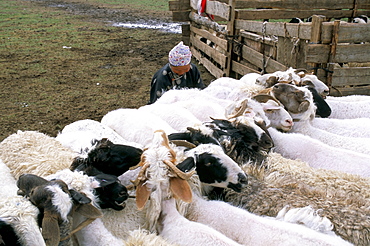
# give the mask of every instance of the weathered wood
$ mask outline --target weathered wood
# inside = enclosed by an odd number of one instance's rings
[[[253,9],[243,10],[237,9],[238,13],[239,19],[251,20],[270,19],[290,19],[294,17],[307,18],[316,14],[319,15],[323,15],[329,18],[344,18],[352,15],[352,10],[326,10],[322,9],[318,10],[314,10],[290,9],[286,10],[278,9]]]
[[[211,62],[207,59],[202,56],[200,52],[195,49],[196,48],[191,47],[191,50],[193,55],[199,62],[201,64],[216,78],[224,77],[225,75],[223,71],[217,67]]]
[[[311,35],[311,23],[303,23],[299,25],[294,23],[272,22],[268,22],[266,25],[266,35],[271,36],[275,35],[276,36],[281,36],[285,37],[287,35],[291,37],[297,37],[297,38],[309,40]],[[236,19],[235,22],[235,28],[238,29],[248,30],[248,31],[257,33],[262,34],[263,26],[263,22],[259,21],[253,21]]]
[[[239,34],[242,37],[246,39],[251,40],[258,42],[260,42],[263,38],[263,36],[258,34],[242,30]],[[264,43],[272,46],[276,45],[277,39],[273,37],[265,37]]]
[[[248,66],[242,64],[235,61],[231,62],[233,63],[232,66],[232,70],[236,73],[237,73],[242,76],[248,73],[259,73],[258,71],[248,67]]]
[[[227,40],[222,38],[220,38],[211,33],[206,30],[197,28],[193,26],[191,26],[190,29],[192,32],[198,35],[203,37],[212,42],[217,46],[217,49],[220,49],[226,51],[227,49]]]
[[[190,38],[190,43],[195,47],[203,52],[210,57],[222,67],[225,68],[226,66],[226,61],[227,57],[219,52],[198,39],[191,35]]]
[[[370,44],[366,43],[367,44],[338,44],[335,58],[333,62],[339,63],[354,62],[370,62]],[[330,50],[330,46],[323,44],[308,44],[306,52],[306,62],[321,63],[326,63],[327,61]]]
[[[340,26],[338,41],[340,43],[346,43],[346,42],[350,43],[361,42],[370,42],[370,26],[369,24],[365,24],[351,23],[342,22],[341,21]],[[322,25],[322,33],[321,37],[322,43],[329,43],[331,40],[331,35],[333,28],[333,22],[324,22]]]
[[[333,77],[332,82],[332,86],[337,87],[342,87],[348,85],[358,86],[359,85],[370,85],[370,67],[350,67],[346,68],[334,69]]]
[[[236,13],[235,10],[235,1],[237,0],[229,0],[230,10],[230,15],[228,21],[227,27],[228,33],[229,36],[233,36],[236,34],[236,30],[234,26],[235,24]],[[233,43],[229,41],[228,43],[227,54],[228,57],[225,72],[226,76],[230,76],[232,64],[232,60],[234,59],[233,54]]]
[[[313,44],[317,44],[321,42],[322,23],[323,23],[326,17],[324,16],[318,15],[314,15],[312,18],[311,32],[310,43]],[[319,64],[317,63],[307,63],[307,67],[310,68],[310,67],[314,68],[319,66]],[[314,74],[316,74],[317,70],[313,70]]]
[[[316,9],[351,9],[353,6],[353,0],[309,0],[305,1],[295,0],[276,0],[272,1],[260,0],[238,0],[236,3],[236,8],[278,8],[293,9],[297,8],[304,9],[312,9],[313,7]],[[370,4],[368,0],[358,0],[358,9],[366,9],[370,7]]]
[[[206,13],[220,17],[225,20],[229,20],[230,16],[230,6],[227,4],[216,1],[207,1],[206,8]]]
[[[330,46],[330,51],[328,57],[328,65],[327,67],[328,71],[333,71],[334,67],[334,61],[336,56],[336,52],[338,43],[338,38],[340,22],[341,21],[338,20],[334,21],[332,38]],[[327,75],[327,79],[326,84],[331,88],[333,72],[332,74],[331,72]]]
[[[339,96],[356,95],[370,95],[370,86],[361,86],[357,87],[355,86],[353,87],[332,87],[330,91],[330,94],[334,96]]]
[[[190,10],[191,6],[190,8],[190,1],[188,0],[180,0],[182,1],[176,0],[178,1],[169,1],[169,10],[172,11],[181,11]]]
[[[172,14],[172,20],[176,22],[185,22],[190,20],[189,17],[189,12],[191,11],[173,11]]]
[[[227,33],[227,31],[224,26],[220,25],[216,22],[212,21],[205,17],[203,17],[194,12],[190,12],[189,15],[190,20],[191,20],[198,24],[202,25],[215,31],[226,35]]]
[[[249,61],[250,63],[255,65],[263,70],[264,66],[263,62],[265,59],[266,63],[266,67],[265,70],[267,73],[274,72],[279,70],[283,71],[287,70],[288,67],[268,57],[263,58],[262,54],[248,47],[243,45],[242,51],[243,57],[244,59]]]

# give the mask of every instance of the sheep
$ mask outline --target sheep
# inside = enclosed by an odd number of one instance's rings
[[[154,114],[159,117],[170,125],[174,129],[177,131],[181,131],[185,129],[190,126],[190,127],[202,123],[202,121],[200,120],[190,111],[187,108],[183,107],[177,103],[173,104],[165,104],[156,103],[148,105],[142,106],[137,110],[145,115],[147,112]],[[197,104],[200,107],[205,106]]]
[[[16,179],[11,174],[10,170],[1,159],[0,161],[0,174],[1,172],[0,185],[2,188],[0,194],[1,201],[0,206],[1,235],[3,242],[7,245],[21,245],[30,246],[37,245],[44,246],[46,245],[37,222],[37,218],[39,214],[39,210],[27,199],[21,196],[17,195],[17,190]],[[8,229],[4,236],[3,231],[5,228]],[[10,238],[10,233],[16,238]]]
[[[285,157],[293,160],[298,159],[307,162],[311,167],[331,170],[335,170],[362,176],[366,177],[370,177],[370,155],[365,154],[345,149],[337,148],[326,144],[318,140],[299,133],[282,133],[273,128],[269,128],[268,130],[274,142],[273,151],[278,153]]]
[[[69,169],[71,164],[77,156],[75,152],[62,146],[56,139],[36,131],[18,131],[17,133],[9,136],[0,143],[0,157],[9,168],[14,178],[18,179],[20,175],[28,173],[44,177],[54,174],[59,171]],[[98,203],[101,208],[106,208],[123,209],[122,200],[122,193],[127,191],[125,187],[119,183],[117,177],[112,175],[97,173],[93,177],[99,186],[94,187],[98,197],[99,197]]]
[[[104,173],[114,175],[118,177],[140,162],[140,160],[143,150],[132,146],[119,144],[115,144],[109,140],[104,138],[99,141],[97,141],[93,147],[89,151],[86,156],[76,157],[71,164],[70,169],[73,170],[84,170],[90,166],[94,167],[100,171]]]
[[[103,138],[107,138],[112,142],[116,144],[129,145],[138,148],[144,148],[139,144],[134,142],[130,142],[124,139],[117,133],[112,129],[102,124],[101,122],[89,119],[84,119],[73,122],[65,126],[61,132],[59,132],[56,138],[65,147],[71,148],[74,151],[79,154],[82,154],[89,151],[93,146],[94,142]]]
[[[37,131],[22,131],[18,130],[17,133],[12,134],[3,140],[0,144],[0,157],[9,168],[14,178],[18,179],[21,174],[28,173],[32,173],[43,177],[51,174],[63,169],[68,168],[77,155],[78,154],[63,146],[53,138]]]
[[[147,180],[139,174],[136,183],[145,185],[153,192],[163,189],[164,194],[159,194],[154,196],[150,195],[152,199],[149,201],[152,203],[154,199],[162,198],[162,211],[157,226],[159,234],[171,242],[181,243],[181,245],[215,245],[215,242],[208,242],[216,237],[213,231],[210,235],[208,227],[200,226],[199,223],[203,224],[207,223],[219,228],[219,232],[227,232],[231,235],[234,233],[235,238],[242,240],[244,244],[263,245],[272,241],[274,245],[289,245],[288,242],[295,246],[297,243],[311,245],[315,243],[322,245],[350,245],[338,237],[328,236],[303,227],[300,228],[295,225],[275,220],[263,219],[248,213],[241,209],[236,208],[222,202],[210,202],[204,201],[193,192],[191,207],[188,211],[198,223],[190,222],[182,217],[176,209],[174,198],[166,199],[168,192],[168,185],[163,179],[163,175],[169,175],[165,173],[155,175],[155,171],[149,165],[148,172],[145,177],[151,177]],[[151,153],[150,147],[146,153],[146,163],[155,163],[159,152],[158,148],[154,148],[154,153]],[[268,229],[275,233],[276,237],[267,238],[265,233]],[[178,196],[183,198],[186,203],[190,199],[187,194],[180,193]],[[221,241],[216,245],[234,245],[231,240],[225,244]],[[256,227],[261,231],[261,234],[256,236],[254,234]],[[231,218],[239,221],[236,223],[226,221]],[[138,204],[141,205],[146,201],[147,197],[143,202],[140,198]],[[253,233],[247,233],[249,228],[253,228]],[[172,192],[180,192],[175,188],[171,188]],[[181,191],[188,190],[186,184]],[[148,198],[147,191],[141,190]],[[182,239],[185,231],[187,239]],[[218,210],[217,217],[212,213]],[[228,232],[228,228],[232,230],[234,229],[233,233]],[[137,189],[137,200],[139,195]],[[156,152],[156,157],[152,156]],[[193,232],[194,228],[198,232]],[[191,238],[196,235],[196,239]],[[153,182],[154,178],[158,180]],[[290,229],[286,229],[291,225]],[[192,184],[199,186],[195,183]],[[301,231],[307,229],[307,231]]]
[[[293,103],[285,96],[291,89],[288,84],[275,84],[274,87],[274,94],[284,105],[293,118],[294,122],[291,132],[300,133],[311,137],[319,140],[326,144],[339,148],[351,150],[361,153],[368,154],[370,150],[370,139],[366,138],[357,138],[342,136],[335,134],[316,128],[311,125],[311,122],[314,118],[316,107],[313,101],[313,96],[311,92],[306,88],[302,87],[298,88],[304,96],[300,96],[301,99],[297,101],[298,103]],[[301,103],[298,102],[302,101]]]
[[[137,109],[121,108],[109,112],[101,118],[101,123],[109,127],[115,131],[121,136],[125,139],[129,141],[138,143],[144,147],[150,143],[152,139],[154,130],[163,129],[169,134],[177,131],[170,126],[170,125],[159,117],[154,114],[147,112],[145,114]],[[161,98],[165,95],[167,95],[171,90],[164,94]],[[181,91],[180,89],[175,91]]]
[[[69,245],[70,238],[76,229],[72,231],[73,217],[75,212],[81,212],[86,216],[92,220],[102,216],[101,211],[90,204],[91,200],[85,196],[85,195],[74,190],[69,190],[67,184],[60,180],[53,180],[49,181],[36,175],[28,174],[24,174],[19,177],[17,184],[19,189],[18,194],[25,196],[41,211],[43,216],[41,224],[42,230],[42,235],[47,245]],[[84,224],[79,226],[84,226]]]
[[[169,144],[176,154],[177,168],[183,172],[187,172],[195,168],[196,171],[202,186],[202,193],[210,192],[215,187],[230,188],[239,191],[247,184],[247,178],[239,166],[229,157],[224,154],[222,148],[213,144],[201,144],[198,146],[191,149],[185,149],[181,147],[177,147],[171,143]],[[102,220],[106,228],[114,235],[120,238],[127,238],[129,230],[133,230],[139,227],[149,229],[146,217],[151,212],[147,203],[142,210],[138,211],[136,207],[135,199],[129,198],[126,202],[126,206],[124,210],[120,211],[104,210]],[[119,177],[124,184],[126,180],[135,180],[138,175],[138,172],[132,170]],[[138,169],[140,173],[141,169]]]
[[[212,103],[222,105],[220,106],[226,107],[230,102],[230,100],[220,99],[217,98],[213,96],[209,95],[198,89],[194,88],[190,89],[170,90],[169,90],[155,102],[169,104],[180,101],[190,101],[194,99],[200,99],[207,100]]]
[[[368,95],[349,95],[347,96],[343,96],[339,97],[329,96],[325,99],[327,100],[340,101],[344,102],[348,102],[365,101],[370,101],[370,96]]]
[[[370,100],[352,101],[348,102],[344,101],[327,99],[326,101],[332,110],[332,114],[328,117],[330,118],[337,119],[343,119],[364,118],[369,118],[370,116]]]
[[[177,210],[175,204],[174,196],[186,202],[190,202],[192,198],[190,187],[186,180],[192,176],[194,172],[185,173],[177,169],[175,164],[176,160],[176,156],[168,144],[168,140],[164,132],[159,131],[154,134],[154,138],[150,147],[144,151],[143,166],[135,182],[136,190],[136,202],[139,209],[143,208],[150,197],[149,209],[151,212],[147,213],[149,226],[152,231],[155,227],[161,236],[171,243],[176,243],[182,245],[240,245],[213,229],[200,223],[192,222],[184,218]]]
[[[346,240],[356,245],[367,245],[370,241],[370,223],[368,219],[369,209],[369,200],[370,194],[369,179],[354,175],[332,170],[316,169],[309,166],[304,162],[297,160],[292,160],[284,158],[280,154],[272,152],[267,160],[267,164],[268,168],[259,168],[255,166],[245,165],[243,167],[250,179],[248,183],[248,187],[240,193],[236,193],[230,190],[224,190],[223,194],[217,197],[233,205],[247,210],[255,214],[274,217],[287,205],[293,208],[301,208],[307,206],[311,206],[315,211],[320,211],[320,215],[329,219],[334,226],[333,229],[336,234]]]
[[[212,246],[216,245],[223,246],[241,246],[241,245],[212,228],[204,224],[191,221],[185,218],[177,211],[175,201],[173,198],[162,201],[161,227],[160,231],[160,235],[170,242],[185,246],[199,245],[200,246]]]
[[[259,216],[251,213],[241,208],[236,207],[222,201],[207,201],[199,196],[193,195],[193,201],[189,206],[186,216],[187,219],[210,226],[235,241],[244,245],[351,245],[336,235],[331,231],[331,235],[318,232],[303,225],[299,225],[292,223],[280,221],[273,218]],[[311,218],[302,212],[300,212],[300,216]],[[322,225],[319,223],[314,223],[317,224]]]
[[[269,120],[270,124],[266,126],[267,128],[271,127],[275,128],[284,132],[289,132],[291,129],[293,125],[293,120],[290,114],[285,110],[283,105],[277,100],[275,98],[268,95],[257,95],[253,97],[253,99],[259,102],[262,106],[266,116]]]
[[[317,128],[336,134],[349,137],[363,137],[370,138],[370,118],[366,118],[344,119],[332,119],[316,118],[311,121],[311,125],[316,128]]]

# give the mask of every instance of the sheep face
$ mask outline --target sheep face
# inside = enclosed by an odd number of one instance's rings
[[[142,150],[138,148],[132,146],[116,144],[113,143],[107,139],[103,138],[103,139],[97,142],[95,147],[89,151],[87,159],[76,158],[73,162],[71,166],[71,170],[78,169],[81,164],[85,166],[91,165],[104,173],[119,176],[128,171],[130,167],[137,165],[140,161],[140,157],[142,153]]]
[[[98,203],[101,209],[111,208],[119,211],[125,208],[125,202],[128,198],[127,188],[120,183],[119,179],[115,176],[101,173],[93,177],[99,182],[100,186],[95,188],[95,192],[99,199]]]
[[[254,119],[246,117],[236,117],[233,122],[226,120],[214,120],[206,125],[213,129],[214,137],[219,140],[225,150],[225,153],[238,163],[241,164],[248,162],[252,162],[256,164],[261,164],[265,158],[267,153],[273,146],[273,142],[270,136],[261,128],[262,124],[257,125]]]
[[[308,110],[310,103],[307,99],[304,92],[297,87],[293,85],[281,83],[278,83],[272,87],[272,92],[275,97],[281,102],[290,113],[295,113],[293,114],[301,113]]]
[[[182,162],[177,165],[178,168],[184,172],[186,172],[194,168],[195,168],[200,181],[204,184],[211,186],[225,188],[230,188],[237,192],[240,192],[242,188],[247,185],[247,177],[240,167],[229,157],[224,153],[221,147],[216,145],[210,144],[203,144],[192,150],[194,157],[189,157]]]

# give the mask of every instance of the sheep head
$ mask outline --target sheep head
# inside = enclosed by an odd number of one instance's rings
[[[307,111],[310,105],[310,101],[308,100],[307,99],[304,92],[295,86],[290,84],[278,83],[272,87],[272,92],[274,97],[280,101],[289,112],[294,113],[301,113]]]
[[[196,171],[193,171],[186,173],[178,169],[175,164],[176,160],[176,154],[174,150],[170,147],[168,138],[164,131],[160,130],[156,131],[153,140],[153,145],[144,151],[140,163],[141,169],[135,181],[132,181],[136,188],[136,203],[139,210],[143,209],[150,196],[151,192],[151,188],[148,187],[148,181],[152,178],[148,172],[148,168],[152,167],[152,169],[154,165],[162,165],[157,168],[162,168],[167,167],[168,171],[169,186],[173,196],[186,202],[191,202],[192,198],[192,193],[189,185],[187,181],[194,173]],[[154,152],[158,153],[164,151],[166,154],[164,159],[148,157]],[[156,187],[156,189],[160,189],[160,187]]]

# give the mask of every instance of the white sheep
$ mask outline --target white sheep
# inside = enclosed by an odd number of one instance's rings
[[[170,126],[170,125],[158,116],[154,114],[147,112],[142,112],[137,109],[124,108],[120,108],[109,112],[102,117],[101,123],[109,127],[115,131],[121,136],[128,141],[137,143],[145,147],[147,145],[152,141],[153,135],[156,130],[163,129],[168,135],[177,131]],[[161,98],[168,93],[167,91]]]
[[[18,189],[15,178],[11,174],[10,170],[0,159],[0,183],[1,189],[0,196],[1,200],[0,205],[0,220],[1,220],[12,226],[16,234],[19,238],[19,243],[26,246],[40,245],[41,246],[45,245],[45,242],[43,238],[39,227],[37,223],[37,219],[39,211],[29,200],[16,194]]]
[[[370,96],[368,95],[349,95],[347,96],[336,97],[332,96],[327,96],[326,100],[336,101],[347,102],[365,101],[370,101]]]
[[[335,234],[356,245],[368,245],[370,236],[370,222],[368,219],[370,204],[370,193],[369,178],[361,177],[357,175],[353,175],[338,171],[312,168],[304,162],[299,160],[292,160],[282,157],[280,154],[272,152],[266,162],[267,168],[263,169],[255,166],[245,165],[243,167],[249,178],[248,186],[239,193],[229,190],[225,190],[222,196],[226,202],[233,204],[235,206],[246,209],[254,214],[275,217],[287,205],[291,208],[301,208],[310,206],[322,216],[328,218],[334,226],[333,230]]]
[[[370,138],[370,118],[364,118],[344,119],[322,118],[316,118],[311,121],[311,125],[316,128],[330,132],[336,134],[349,137],[355,137]]]
[[[326,101],[332,110],[332,112],[329,118],[342,119],[364,118],[369,118],[370,116],[370,100],[346,101],[327,99]]]
[[[316,168],[335,170],[367,177],[370,177],[370,155],[365,154],[345,149],[333,147],[309,136],[298,133],[283,133],[273,128],[268,129],[270,135],[273,140],[274,144],[273,150],[286,158],[293,159],[299,159],[308,163],[311,167]]]
[[[153,103],[153,104],[143,106],[137,109],[144,115],[147,113],[152,113],[159,117],[170,125],[174,129],[177,131],[181,131],[186,130],[186,128],[201,124],[202,122],[185,107],[181,107],[178,103],[170,104]],[[198,105],[200,108],[205,105]]]
[[[245,210],[231,205],[222,201],[208,201],[194,195],[194,200],[189,209],[187,217],[189,219],[209,226],[217,230],[232,239],[244,245],[294,245],[351,245],[333,233],[329,235],[319,232],[302,225],[276,220],[272,218],[264,217],[250,213]],[[301,215],[306,216],[303,212]]]
[[[77,153],[68,148],[62,146],[62,144],[53,138],[45,134],[35,131],[20,131],[20,130],[6,138],[0,143],[0,157],[3,161],[10,169],[13,176],[18,179],[21,174],[30,173],[43,177],[54,173],[57,171],[68,168],[71,164],[73,160],[77,155]]]
[[[116,132],[112,129],[98,121],[87,119],[83,120],[79,120],[70,124],[66,125],[61,132],[57,135],[55,139],[60,142],[63,146],[71,149],[77,153],[81,154],[86,152],[93,147],[94,142],[103,138],[107,138],[108,139],[115,144],[130,145],[139,148],[144,147],[139,144],[134,142],[130,142],[126,140]]]

